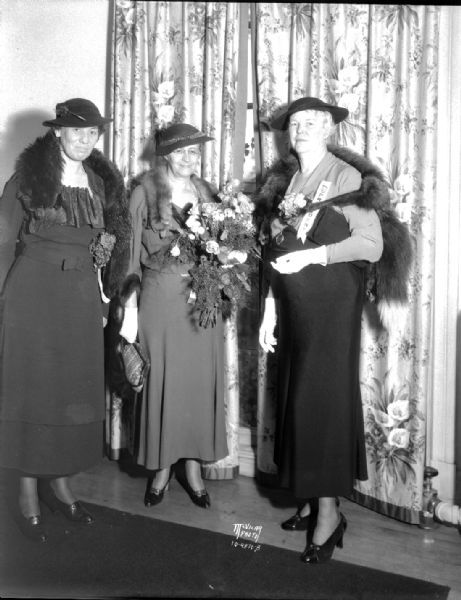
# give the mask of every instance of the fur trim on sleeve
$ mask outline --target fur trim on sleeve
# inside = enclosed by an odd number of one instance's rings
[[[111,161],[107,160],[99,150],[94,150],[85,162],[95,173],[101,177],[104,183],[105,195],[104,217],[106,231],[115,235],[116,243],[109,263],[104,271],[104,290],[107,296],[111,298],[118,294],[128,273],[130,254],[130,246],[132,231],[131,220],[123,178],[119,170]]]
[[[136,293],[137,301],[139,306],[139,297],[141,289],[141,282],[140,277],[136,274],[132,273],[125,278],[121,287],[120,292],[111,302],[111,311],[113,322],[116,326],[118,332],[123,322],[125,311],[125,304],[132,294],[133,292]]]

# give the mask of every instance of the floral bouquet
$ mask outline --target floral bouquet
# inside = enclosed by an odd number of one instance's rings
[[[101,232],[90,242],[89,249],[93,257],[95,271],[105,266],[110,259],[116,240],[115,235],[105,232]]]
[[[256,247],[256,231],[253,221],[253,204],[247,196],[240,192],[234,192],[234,184],[228,183],[218,195],[220,202],[203,203],[191,208],[186,216],[182,231],[176,233],[168,249],[170,256],[181,262],[193,262],[194,265],[189,272],[191,276],[191,293],[188,301],[193,304],[194,310],[198,312],[200,325],[204,327],[215,325],[218,312],[228,317],[232,307],[251,289],[249,276],[255,263],[251,259],[259,256]]]

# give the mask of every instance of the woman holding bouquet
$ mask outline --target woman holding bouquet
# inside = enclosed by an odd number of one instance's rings
[[[267,209],[269,285],[260,332],[260,344],[265,352],[277,350],[279,368],[277,422],[275,457],[282,486],[290,488],[298,501],[298,512],[281,525],[285,530],[308,530],[306,547],[300,558],[307,563],[324,562],[330,558],[336,546],[341,546],[347,520],[339,509],[338,497],[351,495],[354,479],[367,479],[363,422],[359,382],[360,333],[365,281],[364,266],[380,259],[383,247],[381,224],[375,209],[387,200],[386,187],[378,171],[365,159],[345,149],[327,146],[327,140],[335,125],[347,117],[348,110],[306,96],[295,101],[271,125],[276,129],[288,130],[293,156],[273,166],[259,194],[259,202]],[[319,210],[303,213],[307,198],[314,203],[327,202]]]
[[[0,203],[0,288],[2,292],[3,316],[1,324],[0,375],[0,465],[19,472],[19,510],[15,516],[22,531],[32,539],[45,543],[48,535],[42,522],[40,499],[73,522],[91,524],[94,518],[74,495],[69,484],[69,476],[92,467],[103,457],[103,422],[105,414],[103,318],[103,303],[117,293],[129,260],[129,214],[121,173],[94,147],[110,118],[102,117],[97,107],[88,99],[74,98],[56,105],[56,118],[43,123],[50,130],[26,148],[17,160],[16,172],[6,185]],[[111,262],[101,271],[112,252],[118,266]]]
[[[130,207],[134,228],[131,271],[138,274],[141,280],[139,311],[136,305],[136,294],[132,294],[125,307],[125,316],[120,334],[129,341],[134,341],[139,323],[139,341],[149,356],[151,367],[143,391],[136,451],[137,463],[156,473],[148,480],[144,500],[146,507],[160,503],[170,477],[171,466],[185,458],[185,468],[191,500],[203,509],[211,504],[201,476],[201,462],[221,459],[228,454],[225,427],[223,373],[223,328],[220,314],[213,327],[201,328],[193,310],[189,271],[193,265],[193,257],[176,256],[169,249],[174,236],[183,229],[190,209],[204,202],[213,202],[215,193],[210,184],[195,175],[200,159],[200,144],[212,139],[189,124],[174,124],[156,133],[155,166],[141,177],[131,196]]]

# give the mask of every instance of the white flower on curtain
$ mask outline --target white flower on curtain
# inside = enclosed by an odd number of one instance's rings
[[[391,480],[396,484],[416,486],[417,478],[415,468],[424,445],[423,419],[417,408],[418,401],[416,398],[410,399],[410,386],[408,382],[394,385],[390,383],[390,371],[380,380],[373,376],[368,384],[362,382],[362,392],[365,416],[367,456],[380,476]],[[386,500],[392,501],[393,487]]]
[[[330,89],[333,94],[335,103],[348,109],[351,115],[358,112],[361,103],[366,91],[366,86],[361,80],[359,66],[353,65],[340,68],[337,79],[329,79],[329,83]]]
[[[158,90],[153,92],[153,122],[155,128],[163,128],[174,122],[175,108],[172,103],[175,93],[174,79],[170,81],[164,81],[158,85]]]
[[[413,178],[410,173],[401,173],[393,182],[393,186],[391,191],[393,195],[394,206],[398,216],[404,222],[411,225],[412,211],[412,207],[415,202],[415,196],[413,192],[414,183]]]
[[[387,412],[392,419],[395,424],[408,420],[410,416],[410,408],[408,400],[397,400],[389,404],[387,408]]]
[[[157,115],[156,124],[158,128],[162,128],[166,127],[173,122],[175,113],[174,106],[170,105],[163,105],[158,107],[157,111]]]
[[[410,435],[409,431],[403,428],[396,428],[391,431],[388,436],[388,443],[391,447],[393,446],[400,449],[405,449],[409,446]]]

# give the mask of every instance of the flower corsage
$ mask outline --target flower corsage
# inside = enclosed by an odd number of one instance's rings
[[[105,232],[101,232],[90,242],[89,249],[93,257],[94,270],[102,268],[109,262],[116,240],[115,235]]]
[[[103,303],[107,304],[111,301],[104,293],[101,273],[101,269],[109,262],[116,240],[116,236],[105,232],[101,232],[90,242],[89,249],[93,257],[93,263],[94,269],[97,273],[98,280],[98,284],[100,291],[101,298]]]

